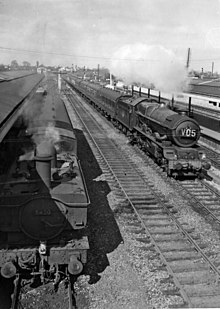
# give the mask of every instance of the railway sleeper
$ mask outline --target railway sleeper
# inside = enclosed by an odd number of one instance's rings
[[[209,270],[210,268],[208,264],[204,264],[204,262],[202,261],[194,260],[188,259],[190,260],[181,260],[169,262],[169,265],[174,273],[176,274],[177,273],[187,272],[188,273],[193,272],[197,272],[205,270]]]
[[[154,235],[154,240],[158,242],[166,242],[175,241],[179,241],[183,240],[183,238],[182,234],[177,232],[178,233],[174,233],[170,235],[171,234],[158,234]]]
[[[192,247],[190,247],[188,242],[184,240],[180,241],[170,241],[169,243],[165,242],[158,242],[157,244],[162,252],[180,251],[191,251],[192,249]]]
[[[193,260],[198,258],[198,254],[193,248],[192,251],[180,251],[164,252],[163,254],[166,260],[169,262],[183,260],[187,259],[188,260]]]
[[[166,214],[166,212],[163,208],[153,209],[149,209],[144,206],[143,209],[145,209],[144,213],[143,218],[153,215]]]
[[[220,300],[220,295],[211,295],[205,296],[201,295],[199,296],[190,298],[191,302],[194,307],[195,308],[199,307],[202,308],[219,308]]]
[[[158,227],[154,227],[154,229],[150,232],[153,237],[153,235],[162,234],[167,234],[169,235],[174,233],[178,233],[179,231],[178,229],[170,226],[162,226]]]
[[[161,215],[161,213],[157,214],[153,213],[155,214],[151,214],[148,212],[145,216],[145,213],[142,217],[142,219],[145,219],[146,221],[151,220],[170,220],[167,218],[167,214],[166,213],[162,213]]]
[[[161,289],[161,292],[165,295],[172,296],[176,295],[179,296],[181,295],[180,291],[177,287],[173,286],[171,287],[170,287],[166,289]]]
[[[151,210],[164,209],[161,207],[157,205],[159,204],[154,203],[156,204],[146,204],[146,203],[142,205],[135,205],[135,207],[138,211],[139,214],[146,214],[147,212],[147,211]]]
[[[153,195],[148,193],[149,192],[138,191],[140,192],[136,192],[132,193],[131,192],[127,193],[128,197],[134,202],[145,201],[152,201],[156,200],[154,196]]]
[[[208,270],[202,270],[198,272],[194,272],[188,273],[190,272],[185,272],[177,273],[175,274],[178,280],[180,281],[181,285],[191,285],[196,284],[207,283],[211,284],[214,282],[216,282],[216,277],[213,272],[210,271],[210,269]]]
[[[220,285],[213,284],[197,283],[199,284],[189,285],[184,285],[183,287],[185,291],[186,291],[188,296],[192,297],[193,296],[199,296],[201,295],[202,297],[207,296],[220,296]]]

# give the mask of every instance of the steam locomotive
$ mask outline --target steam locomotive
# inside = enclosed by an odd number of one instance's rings
[[[84,178],[77,155],[77,140],[70,120],[63,101],[51,93],[41,95],[42,99],[30,108],[33,118],[29,114],[20,118],[0,146],[0,153],[8,158],[8,164],[1,165],[0,200],[0,261],[1,275],[6,278],[25,275],[44,283],[51,280],[57,285],[63,273],[68,278],[78,276],[82,271],[87,259],[87,252],[89,248],[88,239],[84,232],[87,221],[87,209],[90,202]],[[25,117],[28,122],[24,121]]]
[[[200,135],[200,128],[198,124],[194,119],[190,118],[183,112],[179,113],[170,109],[166,102],[157,103],[150,100],[150,98],[131,95],[108,89],[96,84],[71,76],[65,79],[66,83],[82,94],[85,97],[100,111],[107,117],[120,129],[127,135],[131,143],[136,143],[145,151],[151,155],[162,168],[166,171],[168,176],[203,176],[210,167],[210,163],[206,160],[206,156],[203,150],[197,145]]]

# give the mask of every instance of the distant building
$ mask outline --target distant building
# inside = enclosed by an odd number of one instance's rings
[[[43,66],[39,66],[37,69],[37,73],[39,74],[43,74],[44,72],[44,75],[47,71],[47,69]]]

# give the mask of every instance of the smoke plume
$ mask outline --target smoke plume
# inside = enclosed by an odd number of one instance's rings
[[[117,78],[121,78],[126,84],[138,83],[147,87],[153,84],[156,89],[167,92],[175,92],[184,90],[187,85],[187,72],[184,64],[172,51],[160,46],[149,46],[142,44],[136,44],[134,45],[127,45],[122,47],[113,55],[113,59],[111,65],[111,73],[115,75]]]
[[[54,146],[60,139],[59,131],[55,128],[55,122],[52,120],[51,109],[47,107],[51,104],[45,104],[45,99],[41,98],[39,102],[34,99],[27,103],[23,112],[23,118],[27,127],[26,133],[32,136],[32,140],[36,147],[41,147],[42,143],[45,148],[47,144],[49,153],[51,146]],[[19,160],[32,160],[30,149],[22,149],[25,153],[24,155],[20,156]],[[47,149],[44,150],[47,152]]]

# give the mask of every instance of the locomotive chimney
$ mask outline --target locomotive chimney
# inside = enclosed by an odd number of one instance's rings
[[[56,160],[54,158],[56,155],[54,147],[50,142],[44,141],[37,145],[36,152],[35,160],[36,162],[36,169],[39,175],[47,187],[48,188],[52,187],[51,186],[51,165],[55,165],[56,164]]]

